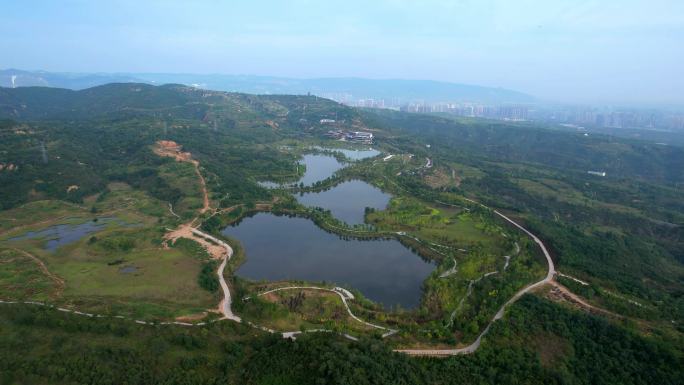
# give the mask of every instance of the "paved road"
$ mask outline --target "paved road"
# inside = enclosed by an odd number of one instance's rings
[[[225,253],[221,263],[217,271],[218,278],[224,295],[224,298],[219,305],[219,309],[226,319],[229,319],[237,322],[241,322],[241,318],[233,313],[231,308],[232,302],[230,291],[223,274],[227,261],[233,256],[233,249],[225,242],[201,231],[193,228],[192,230],[192,234],[210,241],[224,248],[225,249]]]
[[[551,283],[555,274],[555,266],[548,250],[540,239],[522,226],[508,217],[496,210],[493,211],[496,214],[524,232],[534,240],[538,244],[545,256],[548,264],[548,268],[546,277],[539,281],[529,285],[520,290],[501,307],[487,326],[472,344],[462,348],[448,349],[398,349],[394,351],[411,355],[432,356],[441,356],[465,354],[469,354],[474,352],[479,348],[482,339],[489,331],[492,324],[496,321],[503,317],[506,308],[515,302],[523,295],[538,287],[548,283]],[[474,201],[468,200],[471,202],[486,207]]]
[[[356,321],[373,328],[388,331],[382,337],[388,336],[397,332],[396,330],[367,322],[354,315],[347,303],[347,299],[353,299],[353,296],[346,290],[342,288],[337,288],[331,289],[312,286],[290,286],[273,289],[259,294],[256,296],[261,296],[270,293],[283,290],[316,290],[332,292],[338,295],[341,299],[349,315]],[[286,332],[282,335],[287,338],[292,336],[299,333],[296,332]]]

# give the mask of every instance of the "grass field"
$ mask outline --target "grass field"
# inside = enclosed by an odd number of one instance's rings
[[[0,249],[0,298],[14,299],[19,300],[33,300],[42,301],[51,299],[59,290],[57,283],[41,271],[38,267],[37,263],[29,257],[18,251],[10,249]]]
[[[369,213],[367,217],[367,222],[384,231],[403,231],[423,240],[454,248],[468,249],[476,246],[484,248],[489,252],[496,254],[500,254],[506,250],[505,238],[501,236],[503,229],[497,224],[485,221],[477,216],[457,208],[441,207],[426,204],[417,199],[408,197],[394,197],[386,210]]]
[[[172,226],[176,220],[161,202],[123,184],[111,184],[108,192],[96,197],[91,197],[81,206],[48,201],[36,202],[0,214],[0,221],[6,229],[0,236],[0,247],[4,249],[0,266],[0,285],[3,298],[42,300],[49,299],[57,303],[76,306],[80,310],[108,312],[145,318],[168,318],[197,313],[216,306],[218,299],[217,295],[202,289],[197,283],[203,259],[186,248],[163,248],[161,243],[165,225]],[[90,224],[96,225],[93,232],[72,235],[76,238],[52,251],[45,246],[58,235],[48,234],[32,239],[8,240],[14,237],[60,225],[82,226]],[[43,262],[50,272],[66,282],[63,291],[55,298],[51,283],[29,258],[23,257],[9,248],[24,250]],[[108,219],[93,223],[93,218]]]

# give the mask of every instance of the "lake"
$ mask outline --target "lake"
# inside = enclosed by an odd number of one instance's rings
[[[379,189],[365,182],[357,180],[352,180],[340,184],[326,191],[296,195],[297,200],[303,205],[313,207],[320,207],[330,210],[333,216],[351,225],[364,223],[364,212],[366,207],[371,207],[378,210],[384,210],[391,199],[391,195],[383,192]]]
[[[395,240],[345,240],[321,229],[308,219],[279,216],[268,213],[259,213],[241,221],[238,225],[225,228],[222,233],[239,240],[246,250],[246,262],[237,270],[237,275],[254,280],[291,280],[324,281],[358,289],[364,296],[387,307],[391,307],[398,304],[407,309],[418,307],[420,300],[422,283],[434,269],[434,264],[425,261]]]
[[[297,184],[302,183],[306,186],[310,186],[317,182],[322,181],[333,175],[333,173],[345,167],[344,163],[340,162],[333,156],[321,154],[305,154],[299,163],[306,166],[305,175],[295,183]],[[328,148],[314,147],[319,150],[326,150],[338,152],[344,154],[349,160],[356,161],[379,155],[379,151],[372,149],[357,150],[343,149],[332,149]],[[259,181],[258,184],[267,189],[284,187],[281,184],[271,181]]]
[[[327,155],[305,154],[301,163],[306,165],[306,170],[302,178],[297,183],[302,183],[306,186],[309,186],[317,182],[327,179],[336,171],[343,168],[345,165],[337,160],[335,157]]]

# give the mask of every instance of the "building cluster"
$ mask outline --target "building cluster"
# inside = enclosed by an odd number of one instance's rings
[[[336,139],[341,140],[360,143],[367,144],[373,144],[374,135],[370,132],[358,131],[331,130],[330,130],[326,134],[326,136]]]
[[[653,109],[625,108],[563,105],[521,104],[504,103],[498,104],[488,104],[473,102],[430,102],[418,100],[408,101],[397,98],[384,99],[380,98],[360,98],[344,93],[324,94],[322,96],[350,106],[368,108],[390,109],[414,113],[447,113],[459,116],[514,121],[536,121],[552,123],[613,128],[647,128],[677,130],[684,130],[684,111],[669,111]]]
[[[510,104],[506,104],[494,106],[475,103],[435,103],[431,104],[417,103],[410,103],[401,106],[399,109],[406,112],[427,113],[447,113],[467,117],[477,117],[506,120],[519,121],[524,121],[529,119],[529,111],[530,107],[528,105]]]
[[[629,128],[680,130],[684,130],[684,112],[670,111],[662,109],[638,108],[597,107],[593,106],[574,106],[561,105],[557,106],[538,106],[531,115],[531,120],[581,127],[593,127],[616,128],[620,129]]]

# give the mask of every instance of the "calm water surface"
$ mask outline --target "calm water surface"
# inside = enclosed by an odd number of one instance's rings
[[[317,149],[324,150],[333,151],[341,153],[346,157],[351,160],[361,160],[379,155],[381,152],[371,148],[367,149],[358,150],[346,149],[334,148],[314,147]]]
[[[324,281],[352,287],[362,292],[367,297],[388,307],[399,304],[405,308],[414,308],[419,305],[422,283],[434,268],[433,264],[426,262],[395,240],[342,240],[336,235],[325,232],[308,219],[281,217],[266,213],[261,213],[243,220],[238,226],[225,228],[222,233],[242,241],[247,256],[246,261],[236,272],[240,276],[255,280],[271,280],[298,279],[312,281]]]
[[[331,176],[336,171],[344,167],[345,165],[332,156],[324,155],[309,154],[304,155],[302,163],[306,165],[306,170],[304,176],[296,183],[302,183],[306,186],[310,186],[316,182],[324,180]]]
[[[315,193],[307,193],[295,196],[302,205],[313,207],[320,207],[330,210],[333,216],[349,224],[357,224],[364,223],[364,212],[366,207],[371,207],[380,210],[385,209],[392,196],[383,192],[379,189],[365,182],[357,180],[352,180],[340,184],[329,190]]]
[[[306,154],[299,163],[306,166],[306,171],[302,178],[295,183],[297,184],[302,183],[306,186],[310,186],[315,183],[326,179],[333,175],[334,172],[345,167],[345,163],[339,162],[334,156],[319,154]],[[330,149],[317,147],[317,149],[334,151],[342,153],[350,160],[360,160],[378,155],[380,152],[374,149],[360,150],[338,149]],[[283,186],[278,183],[270,181],[259,181],[258,184],[266,188],[278,188]]]
[[[60,247],[75,242],[92,233],[102,230],[108,223],[115,222],[125,226],[131,226],[122,221],[112,217],[98,218],[97,222],[90,221],[78,224],[62,224],[54,225],[38,231],[30,231],[20,236],[8,239],[10,241],[16,241],[28,239],[46,239],[44,249],[53,252]]]

